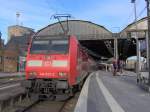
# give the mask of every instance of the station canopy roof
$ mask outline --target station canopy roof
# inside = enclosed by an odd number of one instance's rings
[[[129,37],[134,38],[135,34],[136,31],[137,33],[137,37],[140,38],[145,38],[146,37],[146,33],[148,30],[147,21],[147,17],[145,17],[141,19],[136,22],[137,23],[134,22],[130,24],[124,29],[122,30],[120,34],[122,35],[119,35],[123,38],[128,38]]]
[[[77,36],[78,40],[99,40],[112,39],[112,33],[104,27],[94,23],[88,21],[78,20],[69,20],[68,22],[69,30],[68,35],[73,35]],[[34,35],[39,36],[57,35],[62,35],[63,33],[63,31],[61,26],[59,22],[56,23],[52,24],[51,24],[40,30]],[[65,29],[67,29],[67,21],[63,21],[61,22]]]

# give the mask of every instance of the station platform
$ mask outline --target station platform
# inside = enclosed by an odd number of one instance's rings
[[[9,77],[7,78],[12,77],[16,77],[25,76],[25,73],[23,72],[10,73],[6,73],[0,72],[0,78],[4,78]]]
[[[80,94],[78,101],[75,108],[74,112],[150,112],[150,93],[147,92],[140,88],[136,82],[136,75],[129,72],[128,74],[125,74],[121,76],[112,76],[112,73],[110,72],[98,71],[91,74],[90,74],[85,83]]]

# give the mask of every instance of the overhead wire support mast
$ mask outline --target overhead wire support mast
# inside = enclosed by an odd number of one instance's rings
[[[140,74],[140,54],[139,43],[137,31],[138,28],[137,23],[137,18],[136,5],[136,0],[131,0],[131,3],[135,4],[134,5],[134,11],[135,21],[134,19],[135,25],[135,32],[136,46],[137,60],[136,68],[137,78],[137,82],[139,82]]]
[[[145,0],[147,4],[147,11],[148,23],[147,21],[148,25],[148,37],[147,42],[148,40],[147,44],[148,42],[148,61],[147,59],[148,63],[148,71],[149,73],[148,84],[150,87],[150,0]],[[150,91],[150,90],[149,89],[149,91]]]
[[[16,12],[16,25],[19,25],[19,21],[20,13],[18,12]]]

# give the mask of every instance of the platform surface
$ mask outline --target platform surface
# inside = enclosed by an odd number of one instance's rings
[[[150,93],[147,92],[140,88],[136,82],[136,75],[132,74],[129,71],[128,75],[126,72],[123,76],[112,76],[112,73],[110,72],[97,71],[97,72],[92,73],[87,79],[84,85],[77,103],[75,110],[75,112],[150,112]]]
[[[10,73],[6,73],[0,72],[0,78],[10,77],[21,76],[25,76],[25,73],[23,72]]]

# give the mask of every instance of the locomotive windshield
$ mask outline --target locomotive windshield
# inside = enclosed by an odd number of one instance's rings
[[[68,40],[43,40],[45,39],[41,40],[42,39],[38,40],[33,40],[32,45],[30,51],[31,54],[38,54],[45,53],[52,54],[59,53],[64,54],[68,52]]]

